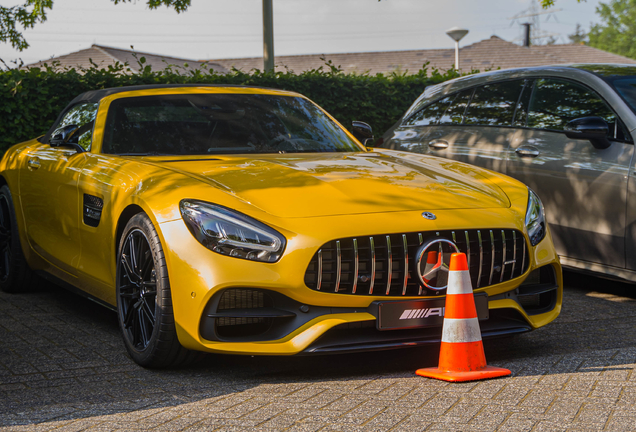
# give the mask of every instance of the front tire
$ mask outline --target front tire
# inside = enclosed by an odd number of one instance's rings
[[[192,357],[193,352],[187,350],[180,345],[177,337],[173,312],[170,286],[164,253],[157,232],[146,214],[140,213],[131,218],[125,228],[120,244],[117,260],[117,273],[116,286],[118,318],[120,328],[127,351],[135,362],[142,366],[152,368],[174,366],[183,363]]]
[[[0,188],[0,289],[5,292],[14,293],[25,292],[32,288],[36,280],[36,277],[28,265],[24,256],[20,242],[19,233],[11,191],[6,184]]]

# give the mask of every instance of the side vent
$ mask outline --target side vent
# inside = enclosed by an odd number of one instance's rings
[[[83,194],[83,222],[87,225],[93,227],[97,227],[100,221],[103,207],[103,201],[101,198],[87,194]]]

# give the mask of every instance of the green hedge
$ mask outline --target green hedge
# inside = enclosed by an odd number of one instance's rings
[[[106,68],[100,68],[95,65],[87,69],[62,69],[54,64],[44,68],[16,68],[0,72],[0,154],[13,144],[36,137],[46,132],[62,109],[76,96],[85,91],[104,88],[146,84],[189,83],[222,84],[261,86],[295,91],[304,94],[326,109],[344,125],[349,128],[352,120],[365,121],[371,125],[377,137],[391,126],[421,93],[425,87],[458,76],[454,70],[443,75],[434,70],[429,74],[425,65],[414,75],[396,74],[344,74],[340,68],[328,61],[323,67],[298,74],[288,72],[265,73],[256,69],[249,73],[233,70],[230,74],[222,75],[206,70],[187,71],[183,68],[168,66],[165,70],[155,71],[145,65],[145,58],[141,57],[138,62],[142,67],[141,73],[131,73],[127,65],[119,64]]]

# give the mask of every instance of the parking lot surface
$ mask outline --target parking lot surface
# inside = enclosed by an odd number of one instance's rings
[[[513,338],[485,341],[488,364],[512,369],[512,377],[458,384],[442,382],[416,376],[415,369],[437,365],[438,348],[418,349],[313,357],[267,357],[207,356],[197,365],[172,370],[146,370],[131,362],[124,349],[114,313],[69,292],[50,286],[31,293],[16,295],[0,293],[0,430],[15,431],[147,430],[382,431],[636,431],[636,287],[567,273],[563,312],[556,321],[542,329]]]

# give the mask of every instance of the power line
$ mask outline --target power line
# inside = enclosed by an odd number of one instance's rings
[[[564,9],[554,9],[554,8],[542,11],[538,10],[539,0],[530,0],[531,4],[529,8],[507,19],[511,20],[511,26],[516,23],[523,25],[528,24],[531,26],[531,43],[534,45],[540,45],[544,40],[548,40],[560,37],[560,33],[553,33],[542,31],[540,27],[540,18],[542,15],[546,15],[546,22],[552,15],[558,23],[558,20],[554,14],[563,10]],[[518,22],[523,18],[530,18],[530,23],[524,23]],[[524,36],[514,39],[517,40],[524,40]]]

